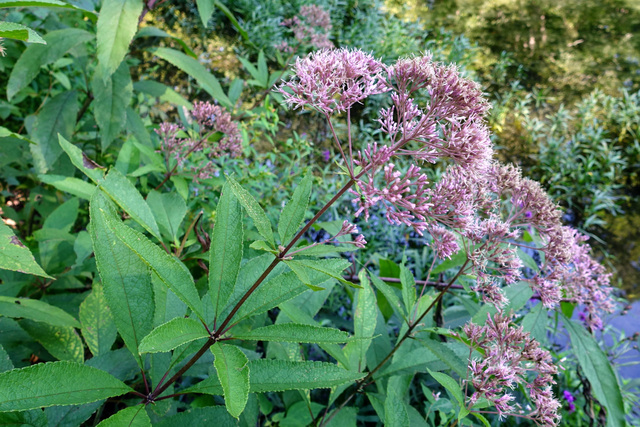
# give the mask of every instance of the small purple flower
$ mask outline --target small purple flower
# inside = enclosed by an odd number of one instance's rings
[[[331,157],[331,153],[330,150],[324,150],[322,153],[323,159],[325,163],[330,161]]]
[[[575,397],[572,395],[570,391],[566,390],[563,391],[563,396],[566,401],[567,401],[567,405],[569,409],[569,412],[574,412],[576,408],[574,403],[573,402],[575,401]]]

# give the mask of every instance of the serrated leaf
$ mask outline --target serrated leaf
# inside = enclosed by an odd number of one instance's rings
[[[365,270],[361,270],[358,276],[362,287],[357,292],[357,298],[354,302],[354,336],[357,340],[349,343],[344,347],[344,351],[350,361],[350,369],[360,371],[365,370],[366,364],[366,353],[371,343],[371,339],[375,330],[377,319],[377,307],[374,293]]]
[[[210,348],[215,357],[214,364],[218,378],[224,392],[225,402],[227,410],[233,417],[238,418],[245,408],[248,399],[250,370],[247,358],[243,352],[236,346],[217,343]]]
[[[36,118],[31,135],[33,140],[36,144],[30,145],[31,152],[33,156],[36,168],[39,173],[45,173],[50,170],[62,153],[61,146],[57,143],[59,134],[68,139],[72,135],[76,122],[76,117],[79,107],[77,100],[77,93],[74,91],[66,91],[57,95],[45,103],[42,109]]]
[[[94,283],[92,290],[80,305],[79,312],[79,316],[82,327],[82,334],[91,352],[95,356],[108,352],[115,341],[117,334],[117,330],[106,300],[101,284]]]
[[[262,240],[252,242],[249,246],[249,247],[256,250],[268,252],[277,255],[278,251],[274,249],[266,242]]]
[[[291,200],[286,204],[281,213],[278,225],[278,231],[282,245],[287,245],[298,230],[303,221],[308,206],[310,194],[312,187],[312,175],[309,171],[300,182],[295,190]]]
[[[403,263],[400,267],[400,278],[402,286],[402,292],[403,300],[404,304],[408,311],[411,311],[416,301],[416,289],[415,280],[410,270]]]
[[[467,363],[459,357],[454,351],[445,344],[431,339],[421,340],[421,341],[430,351],[457,374],[462,378],[465,378],[467,374]]]
[[[465,400],[464,395],[462,389],[458,383],[452,378],[448,375],[440,372],[436,372],[428,370],[429,374],[445,388],[449,391],[456,401],[460,409],[458,419],[462,418],[469,414],[469,412],[465,405]]]
[[[34,365],[21,369],[0,373],[0,411],[18,411],[35,409],[57,405],[72,405],[88,403],[131,392],[131,388],[109,374],[98,369],[72,362],[62,361]]]
[[[0,8],[21,7],[40,7],[61,8],[72,9],[82,11],[90,14],[95,16],[95,13],[78,7],[68,3],[62,1],[56,0],[0,0]]]
[[[300,324],[286,323],[288,324],[281,324],[271,325],[255,329],[251,331],[238,334],[234,334],[234,338],[245,340],[285,342],[310,343],[341,343],[349,341],[350,337],[348,333],[337,329]]]
[[[141,341],[139,348],[140,353],[145,353],[168,352],[181,345],[201,338],[207,338],[209,334],[204,327],[201,322],[194,319],[184,318],[175,318],[168,322],[157,327]]]
[[[529,311],[522,319],[521,325],[524,331],[530,333],[532,338],[536,339],[538,342],[542,343],[546,342],[547,310],[543,308],[543,303],[539,303]]]
[[[138,406],[129,407],[121,410],[110,417],[100,422],[97,426],[100,427],[118,427],[122,426],[133,427],[151,427],[151,421],[145,410],[145,405],[136,405]]]
[[[234,292],[236,282],[242,259],[244,242],[242,209],[228,184],[225,184],[216,209],[216,221],[211,236],[211,244],[209,254],[209,291],[214,311],[214,319],[216,319],[223,309]]]
[[[271,391],[302,390],[329,388],[353,382],[364,377],[365,374],[349,371],[334,364],[325,362],[303,361],[298,362],[270,359],[259,359],[248,362],[251,374],[250,379],[250,392],[255,393],[262,393]],[[185,392],[202,393],[217,395],[223,394],[219,381],[214,376],[209,378],[183,391]]]
[[[20,321],[20,325],[33,339],[39,343],[53,356],[59,360],[67,360],[82,363],[84,362],[84,346],[79,336],[73,327],[52,326],[45,323],[25,319]]]
[[[625,424],[625,411],[622,396],[617,378],[606,355],[599,346],[596,340],[579,324],[563,316],[564,325],[569,333],[573,350],[591,386],[595,398],[606,408],[607,416],[607,426],[621,426]]]
[[[286,260],[284,261],[307,286],[312,285],[311,281],[309,278],[311,273],[314,272],[320,273],[328,276],[350,286],[360,288],[360,287],[347,280],[342,277],[342,272],[352,264],[349,261],[338,258],[331,258],[329,259],[308,259]]]
[[[370,275],[370,278],[374,286],[382,293],[389,303],[395,312],[402,318],[406,320],[407,316],[407,312],[395,291],[395,289],[374,275]]]
[[[152,330],[154,309],[154,298],[149,271],[145,263],[132,251],[120,241],[110,226],[117,214],[114,207],[101,191],[96,191],[90,203],[90,231],[93,243],[96,262],[102,281],[104,293],[118,330],[128,348],[142,368],[142,361],[138,354],[138,347],[141,340]],[[112,218],[112,222],[107,222],[107,218]]]
[[[231,188],[237,199],[244,208],[249,216],[253,219],[255,225],[259,232],[266,240],[270,244],[275,248],[275,242],[270,222],[262,208],[251,194],[246,190],[236,181],[227,175],[227,181]]]
[[[46,44],[45,40],[36,32],[30,28],[16,23],[0,21],[0,37],[5,38],[23,41],[30,43]]]
[[[27,274],[31,274],[52,279],[38,264],[29,250],[14,234],[12,230],[0,218],[0,269],[15,271]]]
[[[101,182],[104,176],[104,167],[98,165],[90,159],[77,147],[65,139],[62,135],[58,135],[59,144],[64,152],[66,152],[70,159],[73,165],[77,168],[97,184],[97,183]]]
[[[94,106],[93,110],[95,119],[100,129],[100,135],[102,152],[104,153],[113,140],[122,132],[126,123],[126,110],[131,101],[133,93],[133,88],[129,68],[124,61],[116,70],[107,76],[101,68],[96,68],[91,84],[92,89],[94,96]]]
[[[156,274],[163,284],[184,302],[199,318],[203,319],[202,306],[193,278],[185,265],[175,257],[167,253],[148,239],[141,233],[127,226],[116,218],[110,215],[104,216],[107,225],[118,239],[125,246]]]
[[[213,75],[201,64],[195,59],[176,50],[167,48],[156,48],[151,50],[153,54],[167,61],[180,69],[196,80],[200,86],[222,105],[229,109],[233,109],[233,105],[225,94],[217,78]]]
[[[0,316],[16,318],[23,318],[46,323],[53,326],[70,327],[80,327],[80,323],[68,313],[57,307],[48,304],[42,301],[23,298],[16,298],[0,296]]]
[[[142,0],[110,0],[102,4],[97,24],[97,59],[103,71],[102,76],[106,78],[110,77],[122,63],[138,27],[138,18],[142,12],[143,4]]]
[[[51,185],[59,190],[90,201],[90,199],[96,187],[89,183],[80,179],[72,177],[57,175],[39,175],[38,177],[43,183]]]
[[[184,412],[162,418],[158,423],[154,423],[154,427],[196,426],[208,426],[215,425],[215,427],[235,427],[239,424],[237,420],[230,416],[226,409],[220,406],[206,406],[208,407],[194,408]]]
[[[47,427],[79,426],[91,416],[103,403],[102,401],[95,402],[81,405],[61,406],[56,406],[47,408],[43,411],[35,410],[44,414],[45,414],[48,422]]]
[[[187,207],[185,201],[176,193],[162,193],[152,190],[147,196],[147,202],[153,213],[161,232],[168,238],[175,243],[177,240],[179,228],[187,212]]]
[[[28,47],[21,55],[16,62],[11,72],[7,86],[7,99],[11,100],[16,93],[28,86],[31,81],[40,73],[42,67],[55,62],[73,48],[78,45],[92,39],[94,35],[86,31],[76,28],[65,28],[65,29],[49,32],[43,38],[46,44],[35,44]]]
[[[110,170],[105,179],[99,184],[103,191],[112,199],[128,214],[151,234],[159,240],[161,240],[160,233],[154,215],[146,202],[134,185],[123,175],[115,168]]]
[[[402,389],[401,383],[402,379],[396,376],[389,379],[387,387],[387,393],[384,405],[385,421],[385,426],[395,427],[406,426],[410,425],[409,418],[400,390]]]

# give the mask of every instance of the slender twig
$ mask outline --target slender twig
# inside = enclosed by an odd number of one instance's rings
[[[203,213],[201,210],[196,216],[195,218],[190,224],[181,242],[180,247],[176,250],[176,254],[175,255],[179,258],[183,250],[187,240],[194,227],[195,227],[200,218],[202,217]]]

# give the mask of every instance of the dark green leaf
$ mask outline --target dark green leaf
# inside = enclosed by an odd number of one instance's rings
[[[98,270],[102,279],[104,294],[114,319],[117,328],[125,343],[141,367],[142,361],[138,354],[138,347],[141,340],[152,330],[154,310],[154,299],[150,276],[147,266],[136,254],[120,241],[111,227],[111,223],[117,222],[115,209],[101,191],[96,191],[91,201],[90,208],[91,219],[90,228]]]
[[[183,71],[195,79],[202,88],[221,104],[227,108],[232,109],[233,105],[225,94],[217,78],[210,73],[200,62],[193,58],[173,49],[165,48],[156,48],[151,51],[159,57],[169,62]]]
[[[95,186],[87,182],[77,178],[58,175],[39,175],[38,177],[43,183],[51,185],[57,189],[71,194],[84,199],[89,200],[95,190]]]
[[[177,243],[179,228],[187,212],[187,207],[185,201],[176,193],[162,193],[152,190],[147,197],[147,202],[153,213],[161,232],[174,243]]]
[[[52,326],[45,323],[25,319],[20,321],[20,325],[33,339],[39,343],[53,356],[59,360],[67,360],[82,363],[84,362],[84,346],[79,336],[73,327]]]
[[[410,425],[407,410],[404,403],[402,394],[400,390],[404,388],[401,385],[402,378],[395,376],[390,378],[387,387],[387,393],[384,406],[385,418],[385,426],[396,427],[402,427]]]
[[[46,44],[43,38],[36,32],[30,28],[16,23],[0,21],[0,37],[5,38],[23,41],[30,43],[35,43]]]
[[[61,146],[57,143],[59,134],[64,138],[70,138],[73,132],[76,122],[76,117],[79,107],[77,100],[77,93],[74,91],[67,91],[59,94],[47,101],[42,109],[36,118],[32,132],[32,139],[36,144],[30,146],[30,147],[38,173],[45,173],[52,168],[53,165],[62,153]]]
[[[145,26],[139,30],[135,36],[135,38],[146,37],[153,37],[168,38],[177,43],[182,47],[186,54],[192,57],[197,59],[197,55],[193,51],[183,40],[178,37],[173,36],[162,30],[156,27],[149,26]],[[177,92],[173,92],[180,97],[181,97]],[[172,89],[166,88],[170,90]],[[157,84],[161,85],[160,83]]]
[[[224,185],[216,211],[216,219],[214,228],[211,235],[211,244],[209,254],[209,289],[214,311],[214,319],[219,315],[234,292],[236,282],[242,259],[243,249],[243,232],[242,209],[228,184]]]
[[[57,362],[39,364],[6,372],[0,374],[0,411],[17,411],[35,409],[57,405],[72,405],[92,402],[114,396],[118,396],[133,390],[109,374],[98,369],[72,362],[61,361]]]
[[[161,101],[180,106],[184,106],[190,109],[194,106],[177,92],[171,88],[161,83],[150,80],[141,80],[133,84],[134,91],[142,92],[154,97],[159,98]],[[153,27],[144,27],[148,29]]]
[[[46,44],[35,44],[28,47],[16,62],[11,72],[7,86],[7,97],[10,101],[15,94],[28,85],[40,72],[42,67],[52,63],[56,61],[63,56],[70,50],[76,46],[94,38],[93,34],[77,28],[67,28],[62,30],[52,31],[46,34],[43,38]]]
[[[196,0],[198,10],[203,26],[206,28],[209,21],[212,15],[214,7],[214,0]]]
[[[234,334],[234,338],[245,340],[287,342],[310,343],[340,343],[347,342],[350,338],[348,333],[337,329],[298,324],[288,323],[267,326],[255,329],[251,331],[238,334]]]
[[[214,364],[218,378],[224,392],[225,402],[227,410],[233,417],[238,418],[245,408],[248,399],[250,370],[248,364],[248,360],[244,353],[236,346],[217,343],[210,348],[215,357]]]
[[[270,244],[275,248],[275,242],[270,222],[265,213],[253,196],[231,177],[227,177],[227,181],[239,202],[240,202],[245,209],[247,213],[253,220],[258,231],[266,240]]]
[[[145,405],[136,405],[138,406],[129,407],[121,410],[115,414],[99,423],[97,427],[119,427],[123,426],[132,427],[151,427],[151,421],[145,409]]]
[[[104,168],[98,165],[90,159],[77,147],[65,139],[62,135],[58,135],[58,140],[61,147],[68,155],[73,165],[81,171],[97,184],[97,183],[101,182],[104,176]]]
[[[107,148],[111,143],[122,131],[126,123],[126,110],[130,103],[132,98],[133,90],[129,69],[126,63],[123,62],[115,71],[106,76],[100,67],[95,70],[91,85],[94,96],[94,117],[100,129],[100,134],[102,151],[105,152]]]
[[[41,301],[24,298],[16,298],[0,296],[0,315],[8,317],[29,319],[40,322],[44,322],[54,326],[69,327],[80,327],[79,322],[65,311],[57,307],[53,306]]]
[[[308,204],[312,185],[312,175],[309,171],[298,185],[295,190],[291,200],[286,205],[282,211],[278,225],[278,231],[282,245],[287,245],[298,230],[304,219]]]
[[[563,318],[565,327],[569,333],[573,349],[582,369],[590,384],[595,398],[606,408],[607,416],[607,426],[621,426],[625,424],[625,413],[624,406],[619,384],[615,374],[607,357],[601,349],[595,339],[579,324],[565,317]]]
[[[400,278],[402,286],[402,293],[404,304],[407,310],[411,311],[416,301],[416,289],[415,280],[412,273],[403,263],[400,267]]]
[[[202,338],[207,338],[209,334],[204,327],[201,322],[194,319],[184,318],[176,318],[168,322],[157,327],[141,341],[139,348],[140,353],[146,353],[167,352],[183,344]]]
[[[465,417],[470,412],[466,409],[465,402],[465,398],[461,386],[452,378],[446,374],[440,372],[436,372],[428,370],[429,374],[445,388],[449,391],[456,401],[460,409],[458,419]]]
[[[52,279],[37,263],[28,248],[16,237],[11,229],[0,218],[0,269],[16,271],[23,273],[36,275]],[[4,313],[1,309],[0,313]]]
[[[362,288],[357,291],[357,297],[354,303],[354,336],[356,340],[348,343],[344,348],[344,352],[350,360],[350,368],[355,371],[363,371],[366,366],[366,353],[371,343],[371,339],[375,330],[377,321],[377,307],[374,293],[365,270],[360,270],[359,277]]]
[[[93,286],[92,290],[86,298],[81,304],[79,310],[79,316],[82,327],[82,334],[91,352],[95,356],[110,351],[117,335],[117,330],[101,285],[97,281]]]

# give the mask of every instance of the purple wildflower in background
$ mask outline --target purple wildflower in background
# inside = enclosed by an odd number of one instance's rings
[[[331,151],[329,150],[323,150],[322,153],[323,159],[325,163],[329,162],[331,158]]]
[[[575,397],[568,390],[564,390],[563,392],[563,396],[567,403],[569,410],[569,412],[574,412],[576,408],[574,403],[573,402],[575,401]]]

